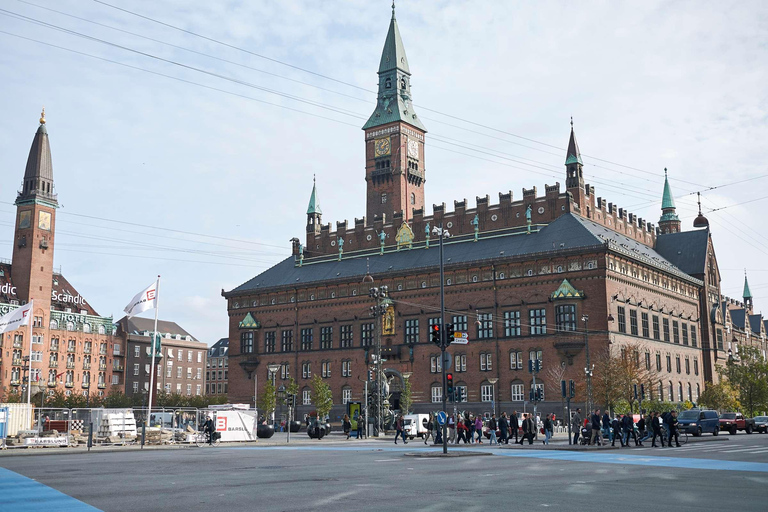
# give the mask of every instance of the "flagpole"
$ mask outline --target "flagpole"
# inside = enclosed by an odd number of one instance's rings
[[[160,275],[158,275],[155,293],[155,307],[154,330],[150,339],[151,347],[151,365],[150,384],[147,417],[145,423],[146,424],[148,422],[151,416],[152,401],[154,388],[155,366],[155,337],[157,334],[157,328],[159,308],[159,287]]]
[[[30,300],[30,304],[28,324],[29,328],[29,337],[28,341],[29,349],[28,351],[29,359],[28,363],[29,365],[27,388],[27,403],[28,409],[31,404],[32,360],[32,337],[33,329],[32,331],[33,324],[32,320],[33,310],[34,312],[33,300]]]

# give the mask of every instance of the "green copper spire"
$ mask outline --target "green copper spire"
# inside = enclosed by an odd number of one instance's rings
[[[570,138],[567,151],[566,165],[577,163],[583,165],[583,163],[577,141],[576,140],[574,131],[573,126],[573,118],[571,118],[571,127]]]
[[[668,181],[667,172],[667,168],[664,169],[665,175],[665,180],[663,193],[662,204],[662,210],[667,209],[674,209],[676,208],[674,200],[672,195],[670,186]]]
[[[743,297],[746,302],[746,299],[752,299],[753,297],[750,290],[746,273],[746,270],[745,273],[745,277],[744,284]]]
[[[362,128],[366,129],[398,121],[406,122],[419,129],[427,131],[415,113],[411,100],[410,81],[410,69],[395,15],[394,4],[393,2],[392,16],[381,57],[378,73],[379,78],[377,106],[374,112]]]
[[[311,215],[316,214],[321,215],[322,213],[320,206],[317,199],[316,183],[316,179],[317,178],[313,177],[313,187],[310,198],[308,206],[307,215]]]

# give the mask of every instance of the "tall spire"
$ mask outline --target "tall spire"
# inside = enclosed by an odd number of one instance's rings
[[[313,175],[313,186],[308,206],[307,215],[312,215],[316,214],[318,215],[322,215],[322,212],[319,203],[317,199],[316,180],[316,176]]]
[[[52,206],[58,206],[57,199],[54,189],[52,162],[49,140],[46,126],[45,111],[43,107],[41,114],[40,123],[31,146],[21,187],[16,200],[16,205],[31,202],[43,202]]]
[[[392,10],[392,16],[380,60],[379,71],[378,101],[375,111],[363,127],[365,129],[397,121],[406,122],[422,130],[427,131],[415,113],[411,102],[410,79],[411,74],[404,46],[395,15],[395,7],[393,1]]]
[[[570,125],[571,125],[570,137],[567,152],[566,165],[573,164],[577,163],[583,165],[583,162],[580,153],[579,147],[575,136],[573,124],[573,117],[571,117]]]
[[[667,234],[680,232],[681,228],[681,223],[679,218],[676,213],[676,207],[667,176],[668,169],[664,168],[665,176],[661,209],[662,209],[662,214],[659,221],[659,229],[662,234]]]
[[[752,299],[753,297],[750,290],[748,282],[747,274],[745,268],[744,277],[745,277],[744,282],[743,297],[745,300],[748,299]]]

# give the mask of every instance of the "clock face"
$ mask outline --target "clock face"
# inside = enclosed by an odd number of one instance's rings
[[[31,210],[24,210],[19,213],[19,228],[24,229],[29,228],[31,224]]]
[[[45,230],[51,230],[51,212],[41,211],[39,213],[38,228]]]
[[[389,138],[382,138],[374,140],[375,150],[375,157],[385,156],[390,154],[391,147]]]
[[[413,158],[418,159],[419,151],[418,141],[414,140],[409,140],[408,143],[408,155]]]

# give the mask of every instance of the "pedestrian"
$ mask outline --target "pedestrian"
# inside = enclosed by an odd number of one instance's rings
[[[639,441],[642,446],[642,442],[648,439],[650,435],[648,431],[649,421],[649,415],[644,413],[640,418],[636,425],[637,425]]]
[[[523,444],[527,437],[528,429],[529,426],[528,421],[528,414],[524,412],[521,424],[522,434],[522,436],[518,443],[518,444],[523,445]]]
[[[544,445],[548,445],[551,438],[553,434],[553,422],[550,414],[547,414],[543,423],[543,427],[545,436],[543,443]]]
[[[591,438],[589,442],[590,445],[594,444],[602,446],[601,423],[601,417],[599,409],[595,409],[594,413],[591,418],[591,427],[592,431]]]
[[[623,426],[625,434],[625,445],[629,447],[629,443],[630,435],[634,440],[635,446],[643,446],[638,440],[637,434],[635,431],[634,419],[631,413],[624,416],[623,422]]]
[[[364,430],[364,416],[361,410],[358,414],[357,419],[357,436],[358,440],[363,438]]]
[[[611,420],[607,410],[603,413],[602,422],[602,433],[604,437],[608,438],[608,441],[611,442],[613,441],[613,437],[611,429]]]
[[[532,445],[536,436],[537,421],[534,418],[532,414],[528,414],[528,445]]]
[[[675,439],[675,446],[680,447],[679,439],[678,426],[677,411],[671,411],[667,418],[667,426],[669,433],[668,442],[667,447],[672,447],[672,442],[673,436]]]
[[[467,434],[469,431],[468,427],[465,424],[463,419],[460,416],[456,425],[457,437],[456,444],[463,440],[466,445],[468,443],[467,438]]]
[[[480,415],[476,415],[474,425],[474,431],[476,432],[477,436],[477,442],[482,445],[483,423],[482,416]]]
[[[424,444],[427,444],[430,437],[432,437],[434,442],[434,437],[433,433],[434,427],[434,417],[430,412],[429,417],[426,421],[426,433],[424,436]]]
[[[404,420],[402,415],[398,415],[396,422],[396,435],[394,443],[397,444],[398,440],[398,437],[402,437],[404,444],[407,444],[407,441],[404,429]]]
[[[496,433],[497,427],[497,422],[495,414],[492,415],[488,422],[489,438],[489,444],[492,445],[495,443],[498,447],[499,444]]]
[[[618,415],[616,415],[612,422],[613,438],[611,442],[611,446],[615,446],[615,440],[618,438],[620,442],[620,446],[622,447],[624,446],[623,437],[621,433],[621,423]]]
[[[498,424],[501,438],[500,436],[499,444],[503,443],[509,445],[509,423],[507,419],[506,412],[503,412],[500,419]]]
[[[343,418],[342,425],[344,434],[346,434],[346,440],[350,439],[351,427],[351,422],[348,415],[346,413]]]
[[[512,415],[509,420],[510,436],[509,434],[510,440],[513,436],[516,444],[518,441],[519,430],[520,426],[517,411],[513,411]]]
[[[573,428],[573,445],[577,445],[579,436],[580,435],[582,426],[581,409],[577,408],[571,420],[572,430]]]
[[[464,418],[464,422],[465,426],[467,426],[469,434],[468,437],[470,443],[474,443],[475,424],[474,419],[470,413],[466,411]]]
[[[457,443],[456,432],[456,417],[452,414],[448,419],[448,436],[447,443]]]
[[[651,425],[653,432],[652,443],[652,447],[659,447],[656,443],[656,438],[658,437],[661,443],[661,447],[664,447],[664,437],[662,433],[661,420],[660,416],[657,410],[652,413]]]

